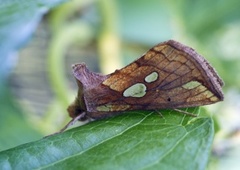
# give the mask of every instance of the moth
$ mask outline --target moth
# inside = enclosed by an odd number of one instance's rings
[[[79,120],[93,119],[96,120],[116,115],[125,111],[136,110],[149,110],[170,109],[174,109],[199,106],[206,105],[222,101],[224,98],[222,90],[223,82],[210,64],[200,55],[193,49],[173,40],[169,40],[153,47],[139,58],[125,67],[108,75],[104,75],[92,72],[88,69],[84,63],[72,65],[73,74],[76,79],[78,87],[78,93],[76,99],[67,109],[72,120],[60,131],[62,131],[75,122]]]

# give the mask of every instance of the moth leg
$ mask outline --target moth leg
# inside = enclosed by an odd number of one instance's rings
[[[159,115],[161,118],[165,118],[164,117],[159,110],[155,110]]]
[[[79,120],[85,116],[87,114],[84,112],[82,113],[77,116],[73,118],[59,131],[49,135],[48,135],[43,138],[47,137],[60,133],[61,133],[67,129],[69,127],[73,125]]]
[[[190,113],[189,112],[178,109],[172,109],[180,113],[188,115],[193,117],[197,117],[197,115]]]
[[[56,133],[60,133],[64,131],[69,127],[73,125],[79,120],[84,117],[85,117],[86,113],[84,112],[80,114],[71,120],[70,119],[70,123],[69,121],[59,132]]]

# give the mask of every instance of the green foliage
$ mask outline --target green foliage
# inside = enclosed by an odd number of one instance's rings
[[[205,169],[208,159],[214,132],[212,118],[193,118],[174,111],[166,111],[161,111],[162,117],[156,112],[131,112],[108,119],[92,122],[86,125],[66,131],[66,132],[52,136],[7,150],[0,153],[0,169],[33,169],[37,168],[46,169],[138,169],[177,169],[186,170],[190,169],[199,170]],[[187,110],[192,112],[195,110]]]
[[[0,2],[0,50],[1,54],[0,59],[1,59],[0,68],[0,82],[3,78],[4,74],[7,74],[5,69],[8,69],[9,65],[11,65],[15,62],[12,61],[14,56],[14,52],[26,42],[35,30],[43,15],[51,8],[66,0],[45,1],[37,0],[17,0],[19,1],[13,0],[5,0]]]
[[[13,99],[10,92],[8,91],[10,90],[5,87],[0,88],[0,93],[5,97],[0,97],[1,108],[0,109],[0,151],[25,143],[31,140],[35,140],[39,139],[42,135],[30,126],[30,125],[26,120],[19,106]]]
[[[8,84],[6,83],[7,77],[12,67],[16,64],[17,56],[15,52],[28,41],[32,34],[35,30],[43,15],[51,8],[66,0],[45,1],[39,0],[16,0],[5,0],[0,2],[0,62],[0,105],[0,151],[38,138],[42,135],[38,132],[32,127],[30,125],[27,120],[24,116],[20,106],[15,102],[14,98],[11,94]]]
[[[240,14],[238,6],[240,5],[240,2],[237,0],[231,0],[227,2],[222,0],[209,1],[205,0],[201,1],[183,0],[185,1],[171,1],[169,3],[171,2],[171,6],[174,7],[174,14],[177,14],[180,20],[181,21],[182,21],[185,26],[186,32],[191,34],[196,37],[200,41],[204,42],[204,40],[211,38],[211,34],[214,34],[231,22],[235,22],[239,20]]]

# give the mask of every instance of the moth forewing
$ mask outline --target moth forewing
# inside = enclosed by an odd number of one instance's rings
[[[68,109],[70,116],[74,118],[79,117],[82,119],[87,118],[99,119],[115,115],[128,110],[148,110],[171,109],[200,106],[215,103],[223,100],[223,94],[222,90],[223,82],[217,74],[216,72],[204,58],[191,48],[173,40],[169,40],[153,47],[141,57],[125,67],[108,75],[103,75],[92,72],[86,68],[85,63],[73,65],[73,73],[79,86],[78,95],[74,103]],[[82,117],[78,115],[85,115]]]

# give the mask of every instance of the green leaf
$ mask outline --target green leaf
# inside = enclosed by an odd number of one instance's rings
[[[0,169],[34,169],[34,168],[49,169],[113,169],[192,169],[196,170],[205,169],[208,159],[214,133],[212,119],[200,117],[194,118],[188,116],[177,112],[165,110],[161,111],[162,117],[156,112],[145,112],[141,111],[135,112],[130,112],[111,118],[92,122],[80,127],[72,129],[60,134],[52,136],[7,150],[0,153]],[[188,110],[190,113],[194,110]]]

